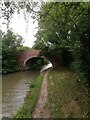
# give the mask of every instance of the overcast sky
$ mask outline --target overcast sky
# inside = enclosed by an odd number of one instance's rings
[[[11,28],[12,28],[15,33],[17,33],[23,37],[25,41],[24,46],[32,47],[34,43],[34,42],[36,39],[34,36],[37,31],[38,24],[37,20],[34,24],[33,22],[35,21],[29,16],[28,29],[27,33],[26,34],[27,25],[25,20],[23,16],[23,14],[17,15],[17,13],[15,13],[12,18],[11,20],[10,27]],[[2,25],[2,29],[1,27],[2,31],[6,31],[6,25]],[[3,23],[3,18],[2,21]]]

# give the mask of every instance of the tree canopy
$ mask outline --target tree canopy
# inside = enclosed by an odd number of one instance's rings
[[[10,30],[8,30],[7,33],[3,33],[2,36],[2,72],[5,73],[10,72],[14,72],[20,70],[20,66],[18,64],[18,55],[20,52],[21,51],[17,49],[20,47],[22,47],[23,40],[21,36],[15,34]]]
[[[88,3],[79,3],[81,2],[73,3],[74,2],[66,3],[51,2],[47,3],[43,3],[41,7],[41,10],[39,14],[38,24],[39,26],[38,31],[36,35],[37,39],[35,42],[34,48],[41,49],[43,54],[46,55],[50,56],[50,55],[54,54],[54,55],[61,52],[63,55],[63,61],[67,62],[72,57],[72,61],[70,65],[73,70],[82,78],[80,79],[84,79],[84,77],[88,76],[89,79],[89,73],[90,67],[88,66],[90,63],[90,54],[89,56],[90,50],[90,40],[89,42],[90,36],[90,28],[89,30],[90,22],[90,4]],[[66,60],[67,58],[67,61]]]
[[[6,24],[7,26],[7,30],[10,29],[10,25],[9,27],[11,20],[12,16],[13,18],[14,13],[17,13],[18,15],[22,13],[23,16],[26,21],[27,24],[26,29],[28,27],[28,23],[29,17],[30,16],[34,19],[39,10],[39,3],[38,2],[34,2],[24,1],[26,2],[22,1],[23,2],[19,1],[15,1],[11,0],[12,1],[2,1],[0,4],[0,5],[1,18],[3,18],[3,23],[1,24]]]

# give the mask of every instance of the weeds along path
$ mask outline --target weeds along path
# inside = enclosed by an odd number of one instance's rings
[[[39,99],[37,103],[34,111],[32,117],[35,118],[43,118],[41,117],[45,118],[49,117],[49,113],[46,114],[46,112],[42,117],[42,113],[44,113],[44,107],[47,100],[48,92],[47,90],[48,84],[47,82],[49,70],[47,70],[44,72],[44,76],[42,85],[40,94]]]
[[[50,115],[51,115],[51,118],[87,118],[88,116],[88,90],[84,87],[86,86],[81,85],[80,82],[77,81],[78,77],[70,71],[67,69],[62,68],[64,69],[53,70],[49,73],[48,78],[48,96],[47,100],[46,107],[48,107]]]
[[[34,112],[33,113],[33,118],[87,118],[88,116],[88,102],[87,100],[88,92],[86,88],[77,82],[77,77],[70,71],[63,68],[64,69],[56,70],[52,70],[49,74],[49,70],[45,71],[44,74],[43,83],[42,83],[40,96],[35,108]]]

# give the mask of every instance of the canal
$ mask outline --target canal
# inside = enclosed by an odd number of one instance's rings
[[[28,87],[30,81],[34,80],[39,74],[39,72],[37,71],[22,71],[24,72],[20,72],[8,74],[2,75],[2,117],[5,117],[12,118],[14,113],[17,111],[22,104],[24,100],[24,99],[26,96],[29,89],[29,85]]]

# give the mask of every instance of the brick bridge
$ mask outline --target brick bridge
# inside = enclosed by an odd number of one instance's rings
[[[49,59],[45,57],[41,56],[38,55],[40,55],[40,51],[42,50],[30,49],[32,50],[22,51],[19,56],[19,60],[18,60],[20,65],[23,69],[27,69],[31,67],[29,66],[33,66],[35,58],[36,59],[46,59],[50,61],[53,65],[54,66],[58,66],[58,63],[60,64],[61,63],[62,65],[62,58],[61,60],[62,56],[59,60],[55,57],[50,59],[49,57]],[[60,62],[58,62],[58,61],[59,61]]]
[[[18,60],[20,65],[23,69],[27,69],[31,66],[29,65],[31,61],[32,66],[33,64],[34,59],[40,58],[38,59],[44,59],[44,57],[40,57],[39,54],[40,54],[40,50],[32,49],[31,50],[23,51],[19,54],[19,60]]]

